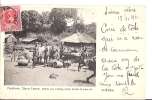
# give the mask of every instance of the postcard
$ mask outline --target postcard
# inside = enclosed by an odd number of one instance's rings
[[[146,20],[145,13],[145,6],[137,5],[112,5],[90,6],[69,6],[37,5],[14,5],[12,6],[1,6],[0,18],[1,28],[0,41],[1,45],[0,52],[0,65],[1,63],[0,72],[0,98],[9,99],[76,99],[134,99],[132,98],[140,99],[144,99],[145,95],[145,85],[146,53],[145,40],[146,33],[145,20]]]

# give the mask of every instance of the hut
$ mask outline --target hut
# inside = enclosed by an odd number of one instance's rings
[[[22,43],[27,44],[34,44],[36,42],[46,42],[46,40],[42,40],[37,38],[25,38],[21,40]]]
[[[15,48],[15,44],[17,43],[17,40],[13,34],[5,34],[5,53],[12,53],[14,48]]]
[[[89,56],[90,57],[91,57],[95,56],[96,52],[96,40],[90,36],[85,33],[81,33],[77,32],[79,33],[75,33],[70,36],[67,37],[61,40],[61,42],[64,46],[64,47],[69,49],[65,49],[66,52],[70,52],[70,54],[79,55],[81,54],[79,53],[83,50],[81,49],[87,49],[86,53],[87,52]]]
[[[13,34],[5,34],[5,43],[12,43],[13,44],[17,42],[17,40]]]
[[[75,45],[79,46],[83,44],[87,45],[88,44],[95,44],[96,43],[95,39],[85,33],[81,33],[77,32],[79,33],[74,33],[74,34],[63,39],[60,41],[66,45],[70,45],[74,46]]]

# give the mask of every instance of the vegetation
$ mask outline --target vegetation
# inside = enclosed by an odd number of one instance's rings
[[[70,33],[73,33],[78,31],[82,33],[82,32],[86,32],[86,33],[90,34],[95,37],[96,26],[95,23],[89,24],[91,25],[86,25],[84,24],[82,19],[78,18],[77,13],[77,9],[73,8],[53,8],[50,12],[48,11],[40,13],[38,11],[34,10],[25,10],[21,12],[22,26],[22,31],[17,32],[13,32],[16,37],[18,38],[22,37],[26,37],[29,36],[29,33],[32,33],[38,36],[38,35],[45,34],[46,37],[46,34],[49,34],[49,37],[56,36],[56,35],[59,36],[59,35],[64,36],[64,35],[60,35],[70,31],[67,30],[71,29]],[[74,22],[72,26],[67,26],[67,22],[66,19],[72,19]],[[80,20],[80,22],[77,22],[77,20]],[[66,35],[68,34],[64,34]],[[68,28],[69,27],[71,28]]]

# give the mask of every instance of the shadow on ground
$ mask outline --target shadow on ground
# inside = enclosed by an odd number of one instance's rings
[[[85,80],[75,80],[72,82],[77,83],[81,83],[85,84],[96,85],[92,82],[89,82]]]

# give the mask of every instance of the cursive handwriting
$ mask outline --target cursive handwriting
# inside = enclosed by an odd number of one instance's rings
[[[110,8],[106,6],[105,9],[105,15],[112,14],[119,14],[119,11],[113,10],[115,9],[110,9]]]
[[[143,78],[144,60],[144,52],[145,46],[143,45],[144,39],[144,23],[140,23],[144,21],[143,18],[143,13],[140,14],[138,13],[143,10],[137,9],[136,8],[136,7],[129,6],[121,7],[118,9],[112,8],[114,7],[110,7],[106,6],[104,10],[105,10],[102,18],[102,23],[99,24],[100,37],[97,39],[100,39],[101,44],[99,48],[103,55],[101,55],[100,60],[101,65],[100,67],[101,75],[102,82],[101,80],[100,84],[102,87],[101,91],[108,92],[106,89],[110,89],[115,86],[114,90],[119,89],[121,89],[119,91],[124,95],[133,95],[136,93],[135,88],[140,87],[139,82],[141,82]],[[105,87],[105,91],[103,88]]]
[[[103,23],[101,29],[102,34],[103,33],[112,32],[116,31],[115,28],[111,25],[110,27],[107,23]]]

